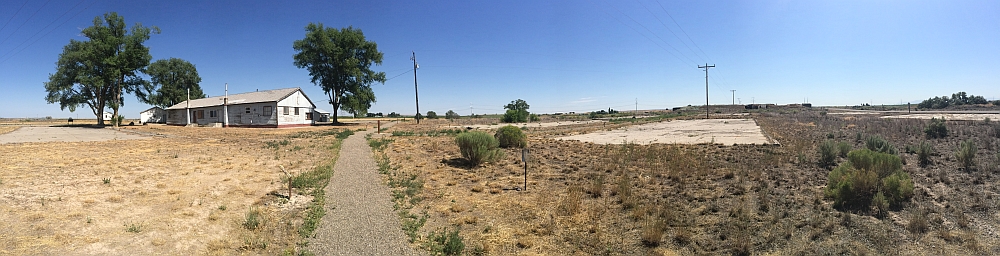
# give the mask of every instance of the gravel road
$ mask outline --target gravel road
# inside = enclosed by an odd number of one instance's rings
[[[393,210],[389,188],[381,182],[371,150],[364,137],[371,131],[357,133],[344,140],[337,160],[334,167],[334,173],[326,190],[326,202],[327,212],[316,231],[315,236],[309,239],[308,249],[318,255],[422,255],[410,247],[402,230],[398,216]]]

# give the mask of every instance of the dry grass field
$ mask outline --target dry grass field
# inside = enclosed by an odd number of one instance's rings
[[[557,137],[626,127],[631,123],[586,124],[571,126],[528,128],[529,165],[527,191],[512,190],[523,185],[524,177],[520,149],[507,149],[503,159],[472,168],[465,164],[454,141],[455,130],[440,130],[451,121],[427,120],[418,125],[406,122],[388,130],[392,135],[381,153],[376,152],[388,185],[393,186],[405,230],[409,230],[415,245],[434,251],[439,250],[444,232],[458,230],[466,253],[492,255],[708,255],[726,254],[819,255],[845,254],[976,255],[1000,253],[998,202],[1000,163],[1000,123],[948,122],[951,136],[939,139],[926,139],[923,132],[928,120],[826,115],[825,111],[798,108],[758,111],[752,115],[767,135],[783,145],[657,144],[645,145],[607,145],[557,140]],[[836,209],[824,193],[830,169],[818,166],[817,145],[826,140],[845,142],[853,149],[865,148],[862,136],[881,135],[898,148],[904,170],[911,175],[916,186],[913,199],[879,219],[868,212]],[[960,141],[976,140],[975,168],[961,168],[955,156]],[[931,165],[921,166],[910,149],[924,140],[932,145]],[[480,120],[469,123],[492,123]]]
[[[296,187],[292,197],[288,198],[287,179],[280,166],[295,175],[317,170],[330,170],[339,148],[336,132],[343,128],[317,127],[290,129],[190,128],[153,125],[147,126],[122,127],[124,131],[155,136],[151,140],[129,141],[27,143],[0,145],[0,220],[0,255],[33,254],[171,254],[259,254],[272,255],[297,251],[303,221],[308,219],[312,197],[309,189]]]

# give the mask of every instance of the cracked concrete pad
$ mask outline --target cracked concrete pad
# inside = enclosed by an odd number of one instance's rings
[[[714,143],[727,145],[736,144],[772,144],[753,119],[704,119],[702,120],[677,120],[624,127],[620,129],[568,136],[557,138],[561,140],[575,140],[600,144],[622,144],[626,142],[640,144],[652,144],[656,143],[671,144],[687,144]]]

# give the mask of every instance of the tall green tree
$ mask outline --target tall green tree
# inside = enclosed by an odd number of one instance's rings
[[[148,104],[165,108],[178,104],[187,100],[189,89],[191,99],[198,99],[206,97],[200,86],[201,78],[198,73],[195,66],[189,62],[182,59],[174,58],[158,60],[152,63],[145,69],[145,73],[150,76],[150,80],[144,88],[136,92],[140,101]]]
[[[518,99],[504,106],[505,109],[507,109],[502,119],[502,121],[506,123],[523,122],[527,122],[528,120],[529,114],[528,110],[530,106],[523,99]]]
[[[61,109],[68,109],[72,112],[79,106],[89,106],[97,118],[99,125],[104,125],[103,112],[106,107],[112,108],[114,117],[119,116],[118,111],[123,104],[122,97],[124,93],[138,93],[146,83],[139,75],[141,70],[148,65],[151,59],[148,47],[142,44],[150,38],[150,34],[161,32],[157,27],[145,27],[138,23],[129,28],[125,25],[124,18],[113,12],[94,18],[93,26],[83,29],[82,34],[89,39],[85,41],[70,40],[59,57],[56,73],[50,74],[49,81],[44,84],[47,93],[46,100],[50,104],[58,102]]]
[[[371,85],[375,82],[385,83],[385,73],[371,70],[372,64],[381,65],[383,54],[379,52],[375,42],[366,40],[361,30],[350,27],[340,29],[324,27],[322,23],[311,23],[305,27],[306,32],[305,39],[293,41],[293,48],[297,53],[293,55],[294,65],[299,68],[304,68],[308,70],[311,77],[311,82],[321,87],[329,98],[329,102],[333,107],[333,122],[337,123],[337,112],[342,108],[350,111],[355,114],[367,112],[375,98]]]

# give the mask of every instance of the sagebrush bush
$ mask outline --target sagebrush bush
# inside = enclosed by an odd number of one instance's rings
[[[818,152],[818,162],[819,166],[825,168],[834,165],[839,151],[837,148],[836,143],[830,140],[827,140],[820,144]]]
[[[963,168],[967,170],[971,168],[975,165],[974,159],[977,152],[977,148],[974,142],[970,139],[962,142],[956,153],[956,158],[959,162]]]
[[[869,136],[866,141],[865,145],[867,149],[878,152],[891,154],[895,155],[899,153],[896,148],[890,143],[886,140],[880,136],[875,135],[873,136]]]
[[[429,233],[427,238],[428,240],[425,245],[429,251],[431,251],[433,255],[460,255],[465,248],[465,245],[462,238],[459,233],[459,229],[455,228],[454,230],[450,231],[446,229],[436,232],[433,231]]]
[[[913,195],[914,185],[909,175],[905,172],[900,170],[882,180],[882,189],[879,193],[884,192],[884,196],[888,201],[889,206],[897,208],[901,206],[902,203],[909,199]]]
[[[908,201],[913,195],[913,182],[909,175],[903,171],[900,158],[895,155],[865,149],[851,151],[848,155],[848,162],[843,163],[828,174],[828,185],[824,192],[827,197],[834,199],[834,206],[845,209],[868,210],[875,206],[875,213],[884,217],[884,210],[891,206],[898,207],[904,202]]]
[[[948,130],[944,118],[940,119],[932,118],[929,125],[925,128],[925,132],[927,137],[932,139],[937,138],[943,138],[948,136]]]
[[[499,148],[499,143],[495,137],[483,132],[469,132],[465,133],[462,133],[456,136],[456,143],[460,150],[461,155],[473,165],[478,165],[484,162],[493,161],[502,157],[503,153]]]
[[[919,146],[916,151],[918,158],[919,164],[922,166],[926,166],[930,164],[931,163],[930,158],[930,156],[933,152],[933,148],[930,144],[925,141],[924,140]]]
[[[848,153],[852,150],[852,146],[850,143],[844,142],[840,142],[837,144],[838,150],[838,155],[843,158],[847,157]]]
[[[526,136],[519,127],[508,125],[503,127],[499,128],[494,136],[499,142],[499,146],[503,148],[510,148],[514,147],[518,148],[522,148],[526,146]]]

